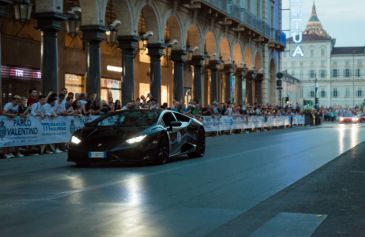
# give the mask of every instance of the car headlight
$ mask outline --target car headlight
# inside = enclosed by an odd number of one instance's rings
[[[126,140],[126,141],[128,144],[132,144],[140,142],[146,137],[146,135],[143,135],[139,136],[132,138]]]
[[[76,145],[80,143],[81,143],[81,141],[78,137],[74,136],[72,136],[71,139],[71,143],[76,144]]]
[[[359,119],[357,118],[352,118],[353,123],[354,122],[358,122]]]
[[[341,122],[345,119],[342,117],[340,117],[339,120]]]

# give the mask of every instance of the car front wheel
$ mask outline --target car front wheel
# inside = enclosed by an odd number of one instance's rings
[[[156,159],[156,163],[159,164],[164,164],[168,162],[169,158],[169,141],[166,135],[162,135],[160,138],[159,144],[158,151]]]
[[[205,153],[205,131],[203,129],[199,129],[198,134],[197,132],[197,137],[196,150],[193,152],[188,154],[188,155],[190,158],[194,158],[203,157]]]

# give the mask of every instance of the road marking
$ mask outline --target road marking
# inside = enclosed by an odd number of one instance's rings
[[[299,213],[280,213],[271,219],[254,232],[249,237],[302,237],[310,237],[314,232],[326,218],[328,215],[309,214]]]

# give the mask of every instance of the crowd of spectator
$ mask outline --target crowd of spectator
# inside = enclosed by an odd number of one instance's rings
[[[181,101],[174,101],[170,108],[166,102],[159,106],[158,101],[149,94],[146,96],[142,96],[133,101],[128,102],[125,106],[122,106],[120,100],[114,100],[111,96],[106,100],[99,100],[96,94],[87,95],[83,93],[78,93],[68,92],[67,88],[63,88],[58,94],[52,91],[45,95],[40,94],[36,89],[31,89],[27,98],[14,95],[9,102],[5,104],[3,109],[2,114],[11,118],[18,116],[24,117],[31,116],[36,116],[40,118],[73,115],[77,116],[102,115],[118,110],[135,109],[157,109],[155,108],[169,109],[198,118],[202,116],[245,115],[254,116],[268,116],[297,115],[303,113],[298,103],[294,106],[290,105],[280,106],[267,104],[241,105],[234,104],[230,102],[222,103],[215,102],[205,107],[193,100],[186,104]],[[336,117],[342,114],[350,112],[354,114],[362,112],[359,108],[347,109],[321,108],[315,112],[319,114],[327,121],[335,121]],[[38,151],[37,154],[50,153],[58,153],[67,150],[66,144],[54,144],[52,145],[44,145],[37,147]],[[2,150],[5,158],[10,158],[15,156],[20,157],[24,156],[18,148],[14,148],[12,153],[6,148]]]

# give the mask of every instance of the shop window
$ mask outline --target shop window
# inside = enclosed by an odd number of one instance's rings
[[[146,97],[146,98],[148,101],[147,96],[150,92],[150,84],[148,83],[139,83],[139,97],[143,96],[142,95]],[[169,103],[169,97],[168,86],[164,85],[162,85],[161,88],[161,104],[165,103]]]
[[[84,93],[84,77],[80,75],[72,74],[65,74],[65,86],[69,92],[78,93]]]
[[[169,93],[168,92],[168,87],[166,85],[162,85],[161,88],[161,106],[163,103],[167,103],[167,104],[169,103],[168,98]]]
[[[147,96],[150,92],[150,84],[146,83],[139,83],[139,97],[143,97],[142,96],[146,97],[147,100]]]
[[[191,102],[192,96],[192,92],[191,94],[192,89],[188,87],[184,87],[184,96],[185,94],[184,99],[184,103],[185,105],[189,104],[190,100]]]
[[[121,98],[121,89],[120,91],[121,85],[121,81],[119,80],[103,78],[101,80],[101,99],[107,101],[110,99],[108,98],[112,98],[113,101],[120,100]]]

